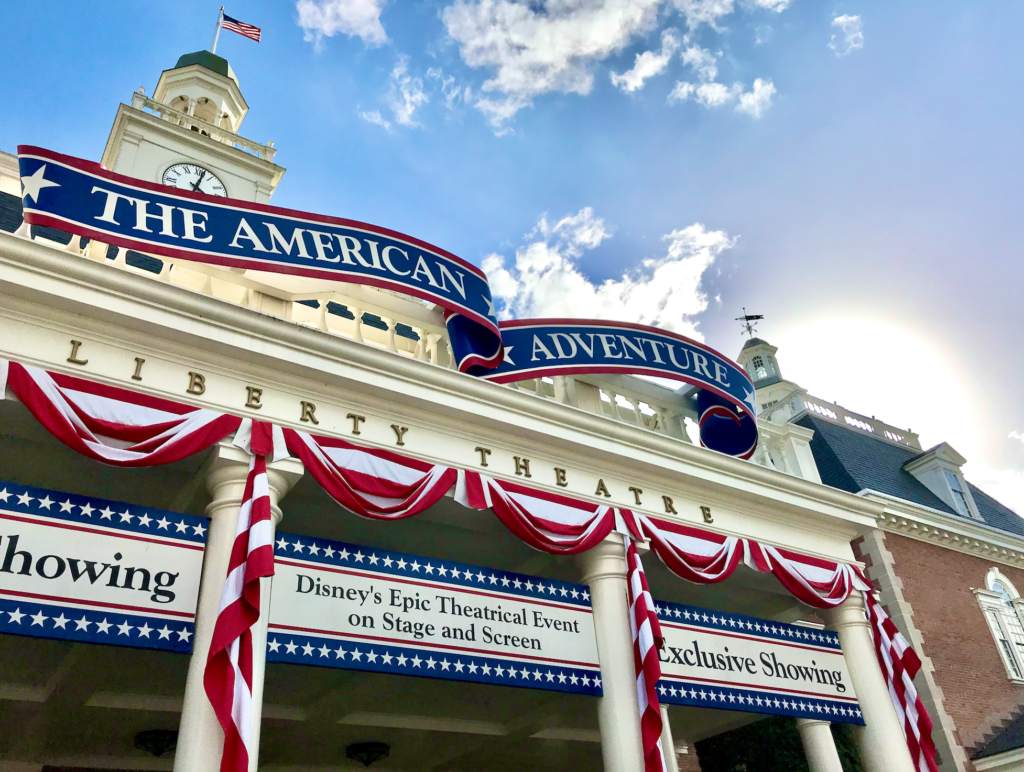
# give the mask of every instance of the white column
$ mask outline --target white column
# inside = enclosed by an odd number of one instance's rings
[[[865,772],[915,772],[902,728],[890,698],[888,688],[879,666],[861,592],[853,591],[848,599],[837,608],[823,611],[829,627],[837,632],[866,726],[857,730],[861,759]]]
[[[842,765],[835,745],[830,722],[822,720],[800,718],[796,722],[810,772],[843,772]]]
[[[610,537],[579,557],[583,572],[582,580],[589,585],[604,694],[598,702],[598,715],[602,742],[603,772],[641,772],[644,767],[628,605],[625,555],[621,537],[613,533]]]
[[[663,727],[661,739],[667,772],[679,772],[678,759],[675,748],[669,716],[668,706],[665,704],[660,704],[660,711],[662,719]],[[815,769],[811,772],[817,772]]]
[[[219,772],[223,746],[223,732],[205,692],[203,677],[236,528],[249,465],[249,455],[223,441],[214,450],[215,455],[208,469],[207,487],[213,497],[205,512],[211,518],[205,547],[203,570],[195,622],[195,631],[174,763],[174,772]],[[256,770],[265,666],[267,625],[271,584],[268,578],[261,582],[261,617],[252,630],[254,651],[253,693],[254,751],[250,760],[250,769]],[[274,528],[283,516],[277,504],[289,488],[303,473],[299,461],[290,459],[267,467]]]

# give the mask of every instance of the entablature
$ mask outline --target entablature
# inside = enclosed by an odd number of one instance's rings
[[[430,462],[484,471],[496,477],[708,528],[700,507],[709,507],[714,530],[834,559],[852,560],[850,540],[874,526],[880,504],[781,472],[694,446],[683,440],[532,394],[476,379],[435,364],[335,336],[205,294],[148,278],[35,242],[0,233],[0,289],[4,294],[0,355],[25,363],[188,403],[348,439],[379,447],[392,448]],[[314,405],[315,424],[302,403]],[[71,340],[82,341],[72,358]],[[566,470],[562,486],[555,468]],[[202,375],[200,391],[191,373]],[[602,479],[609,496],[597,492]],[[530,459],[529,478],[521,462]]]

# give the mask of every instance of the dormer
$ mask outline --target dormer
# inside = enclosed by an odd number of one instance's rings
[[[951,508],[961,516],[978,520],[982,519],[961,470],[966,459],[947,443],[942,443],[905,462],[902,468],[917,479]]]
[[[241,93],[238,80],[226,59],[205,50],[181,56],[174,68],[162,72],[153,97],[158,102],[218,127],[237,134],[248,110],[248,106]]]

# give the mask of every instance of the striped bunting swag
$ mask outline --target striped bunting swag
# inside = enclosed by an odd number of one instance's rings
[[[274,574],[273,533],[266,458],[273,450],[272,427],[267,423],[253,421],[250,447],[252,455],[240,510],[235,539],[230,558],[204,677],[204,687],[225,734],[221,772],[246,772],[249,765],[252,737],[252,704],[253,648],[251,629],[260,616],[260,579]]]
[[[938,772],[935,747],[932,737],[932,722],[916,690],[913,680],[922,665],[920,659],[889,617],[873,593],[867,590],[864,594],[879,663],[889,689],[891,699],[902,725],[912,759],[918,772]]]
[[[656,689],[661,675],[658,650],[665,645],[660,626],[639,555],[633,542],[628,536],[623,536],[626,552],[628,596],[638,699],[645,772],[665,772],[666,768],[661,740],[662,730],[662,721]]]

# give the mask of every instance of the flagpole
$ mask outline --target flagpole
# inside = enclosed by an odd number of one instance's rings
[[[224,14],[224,6],[220,6],[215,33],[213,39],[210,49],[211,53],[215,54],[220,32],[222,26]]]

